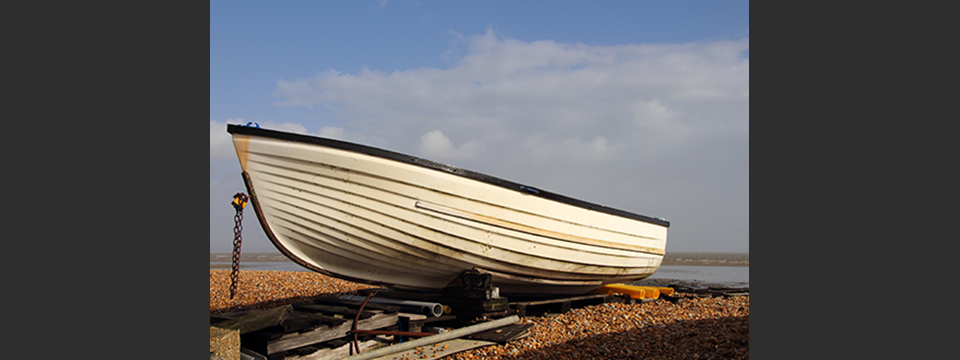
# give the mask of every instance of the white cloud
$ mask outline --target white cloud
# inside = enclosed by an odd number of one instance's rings
[[[439,130],[435,130],[427,133],[421,137],[420,148],[421,153],[427,154],[429,156],[436,156],[455,149],[454,148],[450,140]]]
[[[482,146],[477,140],[470,140],[458,147],[454,146],[451,140],[439,130],[433,130],[421,136],[419,146],[419,152],[422,156],[433,159],[442,160],[467,159],[476,156],[478,152],[482,150]]]
[[[521,153],[526,154],[531,160],[541,163],[561,163],[584,164],[590,162],[606,161],[614,158],[627,148],[624,144],[614,143],[609,142],[605,136],[598,136],[585,142],[579,137],[555,140],[543,135],[527,137],[522,144],[524,149]]]
[[[681,44],[630,44],[607,46],[509,39],[490,31],[470,38],[453,33],[465,47],[437,56],[456,56],[452,68],[424,68],[387,73],[366,69],[354,74],[331,70],[314,77],[277,82],[277,106],[313,108],[322,120],[336,119],[338,126],[324,126],[318,131],[322,136],[363,143],[421,156],[630,211],[681,220],[672,233],[695,231],[703,238],[722,238],[724,233],[746,233],[746,220],[726,217],[725,213],[742,214],[748,209],[749,69],[749,39]],[[702,219],[696,230],[684,229],[685,217]],[[214,157],[214,139],[211,135],[211,153]]]
[[[476,139],[487,147],[496,147],[498,141],[509,140],[503,134],[544,134],[558,140],[576,137],[604,135],[608,140],[636,137],[682,136],[691,133],[704,118],[700,116],[712,101],[737,102],[745,108],[749,95],[748,62],[736,55],[748,48],[748,40],[697,44],[651,44],[608,46],[557,43],[552,41],[524,42],[512,39],[503,39],[490,31],[468,39],[469,52],[451,69],[425,68],[387,73],[365,69],[356,75],[329,71],[316,77],[277,82],[277,95],[281,106],[309,106],[348,119],[349,125],[363,135],[399,139],[417,138],[441,127],[447,137]],[[738,121],[743,120],[715,118],[708,121]]]
[[[295,133],[306,134],[308,133],[307,129],[302,124],[298,123],[288,123],[290,122],[282,123],[276,123],[267,121],[260,124],[261,127],[264,128],[277,130]]]
[[[659,133],[663,136],[678,135],[685,135],[689,133],[689,126],[680,122],[675,121],[679,114],[666,106],[659,99],[655,99],[648,101],[638,100],[631,103],[629,107],[632,117],[636,124],[643,129]]]
[[[341,127],[325,126],[319,131],[319,135],[322,137],[335,139],[340,140],[344,139],[345,130]]]

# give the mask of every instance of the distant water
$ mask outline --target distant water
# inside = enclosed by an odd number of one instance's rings
[[[300,271],[309,272],[310,270],[290,260],[284,255],[277,253],[241,253],[240,266],[242,270],[288,271]],[[212,253],[210,256],[210,269],[232,269],[232,254],[226,253]]]
[[[705,253],[683,252],[668,252],[664,257],[662,265],[681,265],[704,266],[749,266],[749,253]]]
[[[685,282],[690,282],[708,284],[714,284],[732,287],[740,287],[749,286],[749,267],[743,266],[690,266],[668,265],[661,265],[657,272],[647,279],[658,279],[681,280]]]
[[[649,279],[680,280],[688,282],[735,287],[749,287],[749,253],[667,253],[661,266]]]
[[[669,253],[665,256],[662,266],[648,279],[679,280],[690,282],[717,284],[728,286],[749,286],[749,254],[731,253]],[[243,253],[240,260],[240,268],[246,270],[295,271],[312,271],[293,262],[283,255],[278,253]],[[211,253],[210,258],[210,269],[230,269],[232,265],[232,255],[228,253]]]

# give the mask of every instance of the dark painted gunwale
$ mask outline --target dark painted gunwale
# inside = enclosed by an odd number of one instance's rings
[[[527,195],[536,196],[554,201],[617,216],[641,221],[667,227],[671,226],[669,221],[633,213],[596,204],[576,199],[491,176],[465,169],[383,149],[337,140],[247,126],[228,124],[227,129],[228,133],[250,135],[311,144],[364,154],[391,160],[460,176],[516,191]]]

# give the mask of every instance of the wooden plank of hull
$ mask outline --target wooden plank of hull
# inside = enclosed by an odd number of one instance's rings
[[[632,252],[625,247],[597,250],[597,246],[581,246],[572,249],[569,242],[554,240],[541,236],[514,231],[495,229],[491,226],[481,226],[464,222],[452,216],[438,216],[416,211],[412,207],[403,208],[399,206],[384,205],[382,202],[346,193],[335,194],[341,201],[333,200],[324,196],[309,193],[309,190],[297,190],[298,194],[283,194],[287,197],[271,199],[283,204],[275,204],[273,208],[299,218],[303,222],[313,218],[318,219],[318,225],[328,228],[352,226],[353,231],[363,228],[368,229],[381,225],[409,234],[419,231],[418,226],[430,227],[439,232],[466,239],[490,238],[479,242],[471,248],[460,249],[460,251],[481,252],[503,249],[518,252],[528,252],[535,249],[539,246],[549,252],[551,259],[563,259],[567,261],[588,264],[603,260],[586,258],[590,256],[607,256],[609,265],[630,266],[637,251],[646,251],[647,248],[638,247]],[[393,233],[385,238],[394,239],[404,235],[397,233]],[[364,248],[364,251],[378,251],[380,246]],[[346,212],[338,209],[350,207],[352,211]],[[309,208],[322,208],[322,211],[310,211]],[[286,187],[281,187],[278,192],[286,191]],[[456,227],[450,227],[447,223],[455,223]],[[350,234],[350,229],[340,230]],[[390,232],[386,229],[379,229],[383,232]],[[395,213],[385,215],[385,211]],[[416,205],[422,203],[416,200]]]
[[[409,237],[409,233],[414,233],[421,230],[407,222],[403,222],[395,218],[382,217],[376,221],[361,222],[362,217],[375,217],[376,214],[367,214],[365,210],[358,207],[350,214],[343,214],[344,221],[358,223],[354,230],[364,228],[368,231],[378,230],[389,234],[380,238],[382,242],[366,246],[359,237],[350,235],[351,228],[340,231],[340,236],[333,236],[316,232],[314,236],[303,239],[304,244],[311,244],[310,240],[320,239],[325,242],[338,242],[337,238],[346,238],[352,241],[343,241],[323,250],[334,255],[352,258],[363,264],[389,264],[391,259],[400,259],[409,264],[413,264],[417,267],[412,274],[397,274],[398,278],[421,274],[432,266],[443,265],[443,258],[435,257],[431,258],[424,256],[438,252],[427,250],[437,245],[421,238],[412,238],[408,241],[414,242],[408,253],[390,254],[377,259],[373,258],[393,243],[388,240]],[[474,246],[473,248],[446,250],[446,258],[464,257],[463,253],[493,252],[496,258],[509,258],[511,254],[503,252],[498,253],[498,248],[491,246],[486,248]],[[456,271],[448,272],[449,276],[440,280],[441,285],[446,283],[462,270],[470,268],[474,265],[489,266],[489,264],[474,263],[467,266],[456,264]],[[402,270],[396,268],[377,271],[379,267],[369,267],[370,277],[377,276],[381,278],[388,273],[395,273]],[[281,225],[276,227],[278,232],[296,227],[296,225],[277,220]],[[329,220],[323,230],[330,231],[334,226],[343,225]],[[321,218],[326,217],[319,213],[303,215],[300,220],[305,220],[309,217]],[[388,232],[393,228],[387,228],[382,224],[391,224],[404,231]],[[290,234],[292,238],[312,231],[303,227],[298,234]],[[350,254],[341,252],[352,247],[361,247]],[[322,211],[329,214],[338,211],[332,206]],[[409,258],[414,252],[419,252],[422,259]],[[576,257],[584,254],[575,252],[570,255],[572,260],[576,261]],[[552,259],[539,259],[533,263],[552,262]],[[556,263],[551,268],[563,268],[566,264]],[[287,202],[296,202],[299,200],[287,199]],[[492,242],[496,244],[496,239],[491,237]],[[540,275],[549,278],[550,274]],[[316,256],[325,256],[322,252]],[[516,259],[517,263],[525,259]],[[408,255],[404,260],[401,255]],[[589,266],[583,263],[580,267]],[[478,237],[483,234],[476,233]],[[304,211],[302,206],[299,210]]]
[[[351,206],[357,211],[376,211],[383,212],[400,211],[411,208],[409,204],[413,203],[416,209],[428,209],[435,212],[439,208],[450,208],[432,204],[427,207],[428,202],[420,201],[414,198],[403,198],[398,195],[369,188],[363,188],[356,184],[350,189],[337,188],[337,184],[342,184],[342,182],[315,178],[312,182],[294,182],[290,179],[277,176],[264,175],[265,181],[277,186],[275,190],[281,192],[286,191],[287,200],[300,198],[311,201],[315,204],[298,204],[302,207],[316,205],[325,207],[325,211],[336,211],[340,208]],[[590,247],[578,245],[588,245],[569,240],[573,238],[584,241],[588,240],[594,243],[604,243],[600,246],[617,248],[630,252],[624,253],[629,255],[636,251],[647,252],[656,255],[662,255],[662,249],[598,240],[551,232],[558,235],[563,235],[568,238],[533,237],[534,241],[540,241],[546,244],[552,242],[556,245],[582,251],[589,251]],[[423,217],[418,213],[411,213],[410,216],[421,216],[418,222],[426,224],[436,220],[427,217]],[[512,226],[523,226],[527,229],[534,229],[533,227],[516,224]],[[546,233],[551,231],[536,229],[540,233]],[[351,211],[349,215],[357,215],[355,211]],[[496,220],[491,217],[483,216],[489,220]],[[317,188],[313,194],[311,188]]]
[[[527,281],[497,276],[494,283],[509,286],[527,284],[576,292],[589,291],[613,279],[620,282],[641,279],[651,275],[661,264],[667,227],[616,216],[515,192],[463,177],[359,153],[276,139],[234,134],[234,141],[261,224],[277,247],[288,256],[309,268],[352,280],[416,288],[440,289],[463,271],[475,268],[489,269],[500,274],[522,274],[519,278],[553,280],[557,283]],[[587,281],[587,285],[562,284],[565,281]]]

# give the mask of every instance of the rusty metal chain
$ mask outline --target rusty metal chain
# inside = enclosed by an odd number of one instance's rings
[[[239,265],[242,241],[242,222],[243,216],[242,212],[247,200],[247,196],[241,192],[234,195],[234,199],[232,203],[236,211],[235,220],[233,248],[232,265],[232,270],[230,276],[231,281],[230,288],[230,299],[232,300],[235,295],[239,280]]]
[[[361,313],[363,312],[364,308],[370,299],[377,294],[378,290],[373,291],[368,293],[365,299],[360,306],[353,322],[351,332],[353,336],[353,340],[352,345],[350,348],[350,356],[360,353],[358,338],[358,330],[357,325],[360,319]],[[354,354],[354,348],[357,351]]]

